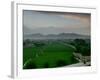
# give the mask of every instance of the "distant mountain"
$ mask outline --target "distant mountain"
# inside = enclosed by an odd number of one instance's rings
[[[61,33],[58,35],[63,36],[67,36],[65,35],[70,36],[81,36],[79,34],[73,33]]]
[[[51,34],[56,34],[63,33],[61,34],[65,33],[66,35],[66,31],[68,33],[73,33],[84,34],[89,35],[90,33],[88,29],[80,28],[82,27],[76,27],[76,28],[65,26],[67,27],[58,27],[50,26],[46,27],[48,26],[43,27],[45,26],[38,27],[34,26],[32,27],[24,26],[23,29],[24,34],[34,34],[39,33],[47,35],[48,34],[53,35]]]
[[[24,39],[74,39],[78,38],[83,39],[89,39],[91,37],[87,35],[82,35],[74,33],[67,33],[53,34],[49,34],[45,35],[38,33],[34,34],[30,34],[24,35]]]
[[[39,37],[44,36],[42,34],[38,33],[34,34],[29,34],[26,36],[35,37]]]

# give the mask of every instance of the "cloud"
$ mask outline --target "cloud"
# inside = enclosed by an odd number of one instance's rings
[[[77,33],[84,34],[90,34],[91,21],[89,20],[91,20],[91,16],[90,14],[82,13],[73,13],[61,12],[63,13],[59,12],[61,13],[57,12],[47,12],[39,11],[25,10],[24,13],[23,18],[23,22],[24,26],[25,26],[30,29],[25,29],[25,32],[30,33],[32,33],[32,29],[34,34],[34,31],[36,34],[36,31],[42,33],[52,33],[67,32]],[[45,31],[46,30],[48,31]]]
[[[61,15],[59,16],[67,19],[72,19],[76,21],[76,20],[80,22],[79,24],[83,25],[90,26],[90,21],[91,23],[90,19],[91,21],[90,16],[90,14],[83,14],[79,13],[81,14],[77,13],[73,14],[75,13],[68,13],[65,15]],[[81,27],[81,26],[80,25],[80,27]]]

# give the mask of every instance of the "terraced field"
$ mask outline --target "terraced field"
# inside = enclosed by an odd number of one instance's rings
[[[41,47],[34,47],[36,46],[31,47],[27,47],[23,48],[23,68],[26,69],[40,68],[51,68],[63,66],[68,65],[75,63],[77,63],[77,62],[74,58],[73,56],[74,48],[68,45],[65,45],[61,42],[57,42],[57,41],[55,42],[51,42],[46,44],[45,46]],[[30,68],[28,68],[27,67],[27,65],[29,65],[28,67],[29,67],[30,65]],[[36,67],[31,67],[34,66]]]

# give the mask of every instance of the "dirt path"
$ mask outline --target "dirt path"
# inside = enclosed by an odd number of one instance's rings
[[[66,66],[64,67],[75,67],[86,66],[84,63],[80,62],[78,63]]]

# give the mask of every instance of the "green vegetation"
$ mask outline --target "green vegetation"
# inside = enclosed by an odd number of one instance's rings
[[[78,53],[82,54],[84,56],[90,56],[91,54],[90,55],[91,51],[90,46],[90,40],[89,42],[85,40],[81,39],[75,39],[75,40],[71,42],[71,45],[75,46],[76,49],[75,52]]]
[[[37,67],[33,60],[31,59],[30,59],[27,61],[26,62],[24,65],[24,69],[30,69],[37,68]]]
[[[64,66],[69,64],[64,60],[58,60],[56,64],[57,68],[59,66]]]
[[[48,42],[44,41],[27,41],[27,43],[24,42],[25,47],[23,49],[23,68],[26,69],[42,68],[50,68],[64,66],[68,65],[79,62],[73,58],[73,52],[76,50],[74,49],[70,46],[69,45],[65,45],[62,41],[58,41],[56,40],[54,41],[46,41]],[[31,44],[29,43],[33,44],[32,45],[30,48],[29,45],[28,46],[27,48],[27,44]]]
[[[84,56],[90,56],[90,41],[88,40],[78,39],[74,39],[76,40],[36,40],[38,41],[32,40],[33,41],[29,40],[24,41],[23,46],[23,69],[30,69],[45,68],[52,68],[56,67],[65,66],[77,63],[78,62],[73,54],[75,51],[75,53],[79,53],[83,55]]]

